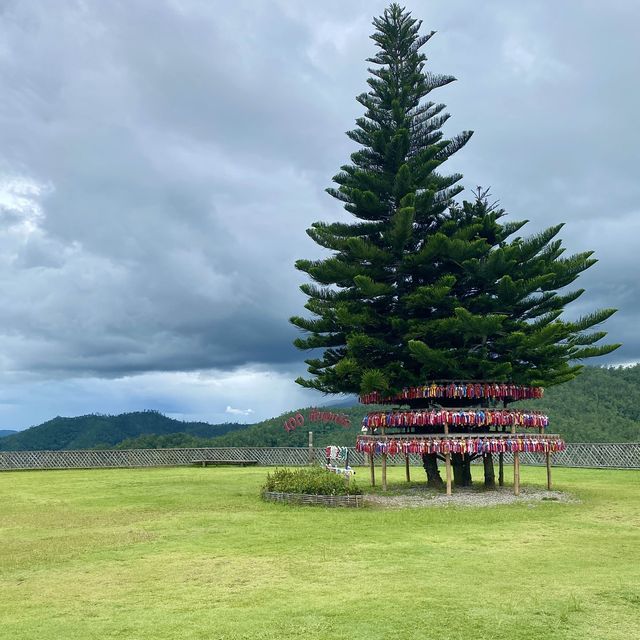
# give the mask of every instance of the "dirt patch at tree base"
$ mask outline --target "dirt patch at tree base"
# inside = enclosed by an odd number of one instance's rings
[[[387,508],[413,508],[454,506],[459,507],[487,507],[510,504],[528,504],[534,507],[536,503],[547,502],[578,503],[580,501],[574,496],[564,492],[533,487],[521,487],[519,496],[515,495],[512,487],[498,487],[494,490],[487,490],[482,487],[453,488],[453,493],[450,497],[441,492],[426,488],[409,488],[405,490],[383,495],[375,494],[365,495],[365,505]]]

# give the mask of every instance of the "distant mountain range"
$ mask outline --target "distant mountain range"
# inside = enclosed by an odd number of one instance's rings
[[[0,438],[3,437],[11,435],[17,433],[17,431],[13,430],[0,430]]]
[[[156,411],[145,411],[122,414],[114,416],[94,414],[76,417],[57,417],[40,425],[0,438],[0,450],[48,450],[106,448],[111,448],[126,439],[148,434],[159,436],[176,433],[180,433],[195,437],[209,438],[225,434],[233,430],[246,428],[245,424],[229,423],[214,425],[202,422],[183,422],[167,417]]]
[[[325,406],[319,410],[347,416],[349,425],[337,424],[335,420],[314,419],[313,408],[297,409],[253,425],[229,423],[214,425],[202,422],[183,422],[169,418],[155,411],[129,413],[116,416],[90,415],[71,418],[58,417],[35,427],[0,438],[0,450],[22,450],[104,448],[150,448],[216,446],[307,446],[309,431],[313,431],[315,446],[331,444],[341,446],[353,444],[363,416],[374,407],[354,404],[355,400],[343,399],[333,408]],[[640,442],[640,365],[623,368],[604,368],[586,367],[581,375],[570,383],[546,389],[544,400],[520,404],[549,413],[551,422],[550,432],[562,434],[568,442]],[[286,420],[298,413],[303,416],[304,422],[289,430],[284,429]]]

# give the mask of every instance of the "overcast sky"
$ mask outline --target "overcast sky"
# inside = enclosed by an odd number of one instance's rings
[[[320,255],[304,231],[313,221],[346,218],[338,203],[323,192],[354,147],[344,134],[363,110],[353,98],[366,89],[366,58],[373,53],[371,18],[383,11],[386,2],[272,0],[0,0],[0,428],[24,428],[57,415],[156,409],[182,419],[254,421],[327,399],[298,388],[292,380],[304,370],[303,355],[290,345],[297,332],[286,319],[303,311],[302,276],[292,267],[296,258]],[[636,0],[545,2],[416,0],[407,7],[438,35],[425,47],[431,71],[455,75],[459,81],[432,94],[452,115],[445,132],[476,131],[470,142],[446,167],[464,173],[464,187],[488,186],[514,219],[530,219],[529,232],[563,220],[562,236],[570,251],[594,250],[600,262],[578,280],[587,291],[571,313],[613,306],[620,310],[606,325],[611,340],[625,345],[602,363],[640,361],[638,247],[640,234],[639,117],[640,5]]]

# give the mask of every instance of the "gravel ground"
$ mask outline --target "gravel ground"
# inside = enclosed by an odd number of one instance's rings
[[[482,487],[476,488],[454,488],[452,496],[425,488],[412,488],[390,495],[365,495],[365,504],[386,508],[410,508],[455,506],[468,507],[488,507],[507,504],[526,503],[533,505],[538,502],[545,501],[551,501],[567,503],[573,503],[580,502],[573,496],[564,492],[528,487],[521,487],[520,496],[515,496],[512,487],[499,487],[494,491],[486,491]]]

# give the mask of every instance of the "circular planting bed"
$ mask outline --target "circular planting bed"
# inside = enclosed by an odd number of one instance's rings
[[[298,504],[319,505],[331,507],[360,507],[364,505],[363,495],[318,495],[295,493],[289,493],[270,491],[265,491],[262,495],[264,500],[274,502],[279,502],[293,504]]]

